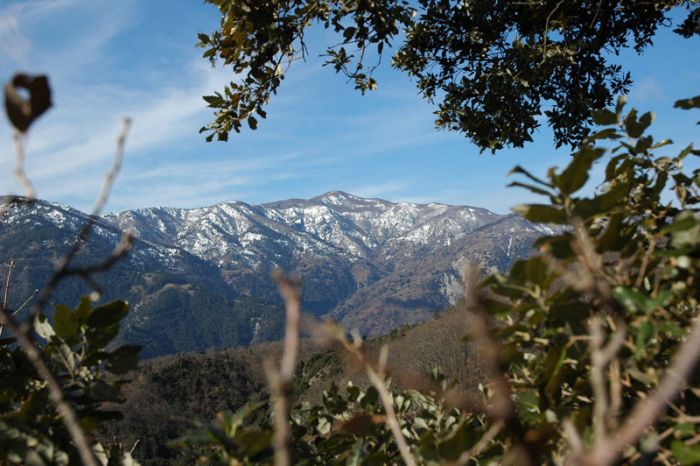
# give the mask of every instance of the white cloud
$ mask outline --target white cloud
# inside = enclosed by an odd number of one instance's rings
[[[384,198],[390,195],[405,191],[411,187],[411,183],[405,180],[401,180],[397,181],[390,181],[381,183],[364,185],[362,186],[351,187],[348,191],[353,194],[365,197],[375,197]]]
[[[647,102],[665,99],[666,96],[661,86],[655,77],[646,77],[635,84],[631,90],[630,95],[630,100],[633,102]]]

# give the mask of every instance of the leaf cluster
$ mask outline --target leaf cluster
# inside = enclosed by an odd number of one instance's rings
[[[266,118],[265,108],[272,95],[276,94],[287,69],[295,60],[304,60],[308,52],[304,41],[305,31],[314,24],[321,24],[327,29],[331,28],[341,36],[339,44],[326,48],[326,64],[348,76],[362,92],[375,89],[377,84],[372,75],[372,70],[366,71],[364,63],[365,52],[371,48],[380,58],[384,48],[400,32],[400,25],[409,23],[410,9],[406,0],[359,1],[317,0],[306,1],[298,0],[207,0],[219,8],[222,16],[219,29],[210,34],[199,33],[198,46],[205,49],[203,56],[214,65],[219,60],[231,69],[240,79],[225,86],[224,91],[204,96],[204,100],[215,110],[215,119],[207,126],[201,128],[200,132],[207,133],[206,139],[211,142],[216,135],[218,140],[226,141],[231,131],[239,132],[244,124],[255,130],[258,124],[257,117]]]
[[[437,105],[435,126],[464,134],[482,149],[497,150],[507,146],[523,147],[545,118],[553,130],[556,145],[577,146],[590,131],[590,110],[611,106],[614,96],[627,91],[632,83],[630,74],[609,59],[628,46],[640,53],[650,44],[658,28],[669,21],[668,14],[673,7],[693,7],[693,0],[672,0],[645,2],[622,0],[597,1],[581,0],[572,1],[426,0],[411,2],[404,0],[208,0],[219,8],[222,17],[219,29],[210,34],[199,34],[199,46],[205,48],[204,58],[231,68],[236,77],[223,91],[203,97],[216,114],[212,122],[201,129],[209,140],[227,140],[231,131],[239,132],[244,124],[256,130],[259,117],[266,118],[265,108],[279,87],[289,66],[296,60],[304,60],[308,53],[304,39],[305,30],[316,24],[334,31],[339,38],[324,51],[325,65],[348,77],[362,93],[378,88],[373,74],[388,46],[400,41],[393,56],[393,66],[415,78],[420,95]],[[695,8],[675,31],[686,38],[697,33],[699,12]],[[370,55],[374,64],[367,65]]]
[[[120,300],[93,308],[91,299],[84,297],[75,309],[62,305],[56,305],[52,323],[42,314],[33,320],[33,334],[45,343],[36,345],[41,349],[39,356],[45,361],[60,384],[67,400],[75,410],[85,432],[94,432],[101,422],[122,417],[120,413],[109,408],[109,405],[123,401],[121,388],[128,380],[122,377],[136,366],[140,347],[125,345],[108,350],[119,331],[119,323],[128,313],[128,305]],[[0,340],[0,462],[5,464],[58,465],[81,464],[80,458],[52,401],[45,381],[39,376],[24,350],[16,344],[13,337]],[[105,450],[101,445],[95,444],[95,455],[106,464],[135,464],[128,453],[123,452],[117,444]]]

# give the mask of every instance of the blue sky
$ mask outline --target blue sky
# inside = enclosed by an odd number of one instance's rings
[[[319,28],[311,33],[309,61],[293,67],[257,131],[234,135],[228,143],[205,143],[198,130],[211,116],[200,96],[221,88],[233,75],[223,68],[212,69],[194,46],[197,32],[209,32],[218,25],[217,9],[198,0],[37,0],[8,2],[0,3],[0,79],[4,82],[17,70],[50,75],[56,106],[36,123],[29,134],[27,170],[41,198],[66,203],[87,211],[100,189],[103,176],[110,164],[121,117],[128,115],[134,120],[124,165],[107,209],[113,211],[149,206],[198,207],[235,199],[255,203],[294,197],[307,198],[335,189],[392,200],[476,205],[504,214],[514,204],[536,199],[517,189],[508,189],[508,171],[517,163],[541,175],[552,165],[563,166],[569,152],[554,150],[550,132],[544,127],[526,149],[506,149],[494,155],[482,154],[462,136],[433,129],[433,108],[418,96],[412,81],[385,65],[378,75],[379,91],[362,96],[329,68],[321,68],[317,57],[328,34]],[[635,81],[629,104],[656,112],[654,135],[670,138],[679,143],[700,142],[698,128],[685,112],[672,109],[673,100],[700,94],[700,41],[681,39],[666,28],[641,57],[629,51],[616,59],[630,70]],[[14,158],[9,125],[0,123],[0,180],[4,191],[21,192],[12,175]]]

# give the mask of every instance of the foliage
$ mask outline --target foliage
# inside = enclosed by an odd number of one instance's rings
[[[657,388],[680,345],[687,339],[690,325],[697,316],[700,294],[700,220],[698,216],[700,169],[688,174],[684,167],[688,157],[700,156],[700,152],[689,145],[674,156],[657,156],[657,152],[671,143],[645,134],[654,117],[632,110],[624,114],[624,98],[613,109],[594,112],[593,120],[603,128],[586,138],[563,170],[551,169],[545,181],[518,167],[513,171],[527,179],[513,184],[546,196],[550,203],[519,206],[517,210],[530,221],[562,225],[558,232],[538,240],[539,255],[516,262],[508,274],[494,274],[483,281],[481,296],[471,306],[474,312],[486,311],[493,323],[493,335],[502,345],[496,367],[507,380],[507,400],[513,400],[513,413],[494,415],[500,393],[495,377],[477,392],[482,408],[461,411],[448,408],[438,392],[394,391],[393,402],[412,454],[421,465],[452,461],[461,463],[563,464],[573,447],[564,425],[569,424],[569,435],[578,436],[584,448],[597,444],[601,436],[615,436],[636,404]],[[373,388],[361,389],[350,384],[343,395],[335,387],[325,393],[320,406],[299,405],[291,414],[294,437],[292,450],[298,464],[393,464],[401,460]],[[697,464],[700,460],[700,390],[700,371],[696,370],[669,407],[637,443],[624,450],[624,465],[663,458],[668,464]],[[183,440],[183,444],[197,447],[204,463],[229,464],[234,460],[249,464],[263,464],[270,460],[270,433],[263,426],[245,427],[243,421],[253,406],[233,414],[221,415],[215,424]],[[591,192],[583,188],[605,157],[605,181]],[[697,108],[697,98],[678,102],[680,108]],[[491,337],[475,334],[471,336],[483,347]]]
[[[119,324],[128,312],[127,303],[117,301],[94,308],[89,298],[83,298],[75,309],[62,305],[55,306],[53,324],[42,314],[33,321],[33,332],[46,343],[40,347],[40,356],[49,366],[54,376],[58,379],[68,401],[76,412],[85,431],[92,432],[104,421],[121,417],[119,413],[107,408],[106,403],[123,402],[121,387],[128,381],[122,377],[137,365],[139,347],[124,345],[114,349],[109,349],[119,330]],[[77,451],[50,397],[46,382],[39,376],[24,350],[15,344],[15,337],[0,339],[0,464],[65,465],[81,464]],[[94,447],[97,456],[106,465],[136,465],[131,455],[116,444],[106,450],[97,443]]]
[[[673,354],[686,338],[693,319],[697,318],[700,290],[700,221],[698,217],[700,170],[685,171],[686,157],[700,155],[691,144],[674,156],[657,156],[657,152],[672,141],[655,139],[644,133],[654,118],[650,112],[639,116],[635,109],[623,115],[624,98],[614,110],[595,111],[592,118],[604,128],[588,137],[563,171],[550,170],[546,182],[517,167],[514,171],[528,178],[528,183],[513,183],[548,197],[550,204],[521,206],[517,209],[529,220],[566,225],[564,233],[538,240],[539,255],[515,264],[508,275],[491,276],[485,283],[492,294],[484,304],[502,325],[497,334],[504,343],[505,364],[520,410],[521,423],[544,438],[543,454],[547,461],[558,461],[566,450],[561,428],[556,428],[562,420],[570,418],[585,441],[592,440],[596,405],[602,403],[610,409],[605,414],[605,431],[615,430],[641,396],[657,388]],[[679,458],[679,443],[697,453],[700,447],[687,447],[682,443],[698,434],[689,416],[700,414],[700,393],[696,389],[700,374],[697,370],[689,384],[649,434],[651,451],[645,452],[643,446],[626,452],[626,461],[631,462],[642,453],[673,455],[680,464],[690,464]],[[611,384],[599,393],[589,381],[592,369],[591,317],[599,316],[608,344],[621,334],[625,340],[604,371]],[[604,183],[590,196],[581,192],[595,165],[608,154]],[[606,140],[614,144],[609,151],[597,144]]]
[[[169,444],[193,428],[193,422],[198,419],[212,419],[219,411],[235,411],[249,401],[265,398],[265,378],[260,367],[265,348],[237,348],[207,353],[184,353],[142,362],[136,372],[131,374],[131,381],[123,390],[126,400],[116,408],[123,414],[123,419],[110,421],[100,426],[99,439],[117,438],[126,445],[136,445],[132,454],[145,466],[188,465],[194,463],[187,453],[169,447]]]
[[[291,415],[293,438],[292,447],[296,465],[326,464],[332,465],[351,464],[396,464],[402,461],[390,431],[385,425],[385,413],[374,388],[360,388],[349,382],[343,391],[334,384],[324,393],[321,403],[312,406],[304,402]],[[406,390],[392,396],[394,408],[401,419],[401,426],[415,453],[426,462],[453,461],[458,458],[462,448],[469,446],[470,440],[464,437],[467,422],[458,409],[447,407],[432,394],[425,394],[415,390]],[[203,463],[226,465],[240,461],[246,464],[268,464],[271,456],[270,440],[273,434],[268,426],[245,425],[245,419],[265,405],[258,403],[249,403],[234,413],[221,413],[214,423],[188,435],[177,443],[182,447],[192,448],[199,452]],[[478,419],[468,421],[480,423]]]
[[[436,126],[463,133],[481,148],[495,150],[508,145],[520,147],[529,142],[543,112],[552,128],[557,145],[577,145],[588,132],[590,109],[599,109],[611,104],[614,95],[629,90],[631,76],[608,58],[629,45],[640,53],[650,44],[658,27],[668,21],[667,15],[672,6],[693,6],[694,0],[671,0],[650,2],[616,1],[573,1],[421,0],[415,3],[404,0],[365,1],[361,0],[208,0],[219,8],[222,16],[219,29],[210,34],[199,34],[199,46],[205,48],[204,58],[229,66],[241,79],[226,86],[224,91],[203,97],[216,112],[214,121],[201,129],[208,139],[227,140],[231,130],[238,132],[244,124],[255,130],[272,95],[276,93],[290,64],[306,57],[305,30],[317,23],[338,33],[337,45],[326,47],[324,64],[347,76],[362,93],[377,88],[373,73],[390,43],[404,40],[393,56],[393,66],[417,78],[417,88],[424,98],[437,103]],[[675,31],[686,38],[697,33],[698,8]]]

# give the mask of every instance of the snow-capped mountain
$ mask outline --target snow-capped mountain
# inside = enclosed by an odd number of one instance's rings
[[[481,208],[440,204],[396,203],[333,191],[311,199],[293,199],[258,205],[230,202],[194,209],[155,207],[105,215],[100,220],[82,261],[105,253],[117,242],[122,230],[131,231],[139,240],[129,259],[105,275],[109,282],[121,284],[110,288],[111,295],[129,298],[134,305],[125,337],[150,345],[153,354],[251,342],[276,337],[280,321],[279,300],[269,275],[275,266],[300,275],[304,284],[304,307],[311,313],[333,317],[368,334],[378,334],[402,324],[424,319],[455,301],[461,294],[461,275],[467,262],[477,262],[487,269],[505,269],[515,259],[528,254],[531,241],[547,231],[547,227],[532,224],[517,217],[499,215]],[[34,242],[23,250],[39,251],[22,262],[45,271],[31,280],[38,283],[48,272],[48,259],[59,256],[87,216],[66,206],[37,202],[30,207],[17,207],[8,212],[0,227],[0,261],[12,258],[13,242]],[[234,339],[212,324],[230,318],[238,324],[225,327],[236,335]],[[76,299],[78,288],[63,299]]]

